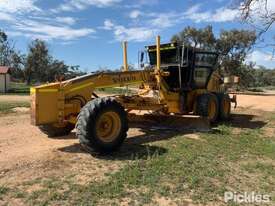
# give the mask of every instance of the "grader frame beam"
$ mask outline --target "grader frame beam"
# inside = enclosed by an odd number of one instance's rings
[[[127,109],[130,110],[153,110],[153,111],[165,109],[169,112],[180,113],[179,98],[179,94],[175,92],[168,92],[167,86],[161,77],[167,75],[166,73],[162,73],[160,69],[160,39],[159,35],[156,39],[157,49],[159,52],[157,54],[158,64],[156,69],[135,71],[127,71],[128,67],[127,60],[127,44],[123,43],[124,59],[124,68],[123,72],[112,72],[106,73],[90,74],[65,81],[53,83],[31,88],[32,103],[31,114],[32,124],[37,125],[50,124],[54,123],[62,126],[67,122],[75,123],[76,117],[83,105],[92,99],[91,94],[94,94],[95,88],[122,87],[132,85],[145,84],[150,86],[150,89],[156,89],[159,93],[159,98],[145,97],[142,95],[137,95],[129,97],[122,95],[114,97]]]
[[[32,103],[32,120],[33,124],[38,125],[46,123],[62,122],[69,116],[74,114],[78,114],[82,106],[80,103],[84,104],[91,100],[91,96],[96,88],[115,87],[120,87],[128,85],[138,84],[146,82],[152,81],[153,75],[153,71],[126,71],[128,72],[109,73],[91,74],[80,77],[66,81],[57,83],[54,83],[37,87],[31,89]],[[119,96],[120,101],[125,101],[125,106],[129,105],[130,110],[138,107],[139,98],[130,98],[125,99],[122,95],[120,98]],[[138,109],[148,109],[148,107],[141,107]],[[144,98],[143,102],[148,102]],[[45,112],[45,107],[47,109]]]

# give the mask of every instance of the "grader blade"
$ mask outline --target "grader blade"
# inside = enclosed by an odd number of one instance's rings
[[[130,124],[134,126],[151,128],[151,130],[163,130],[184,131],[189,130],[187,131],[207,132],[211,130],[209,119],[196,116],[188,115],[165,115],[145,114],[141,115],[135,114],[129,114],[128,116]]]

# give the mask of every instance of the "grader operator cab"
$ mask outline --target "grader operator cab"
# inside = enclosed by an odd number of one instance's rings
[[[76,127],[76,135],[82,145],[100,152],[112,152],[120,147],[127,135],[128,127],[128,113],[133,110],[144,110],[163,115],[175,114],[173,115],[193,114],[201,116],[207,119],[211,123],[220,120],[225,120],[229,118],[232,100],[226,92],[220,76],[216,70],[218,55],[217,53],[200,51],[194,48],[182,46],[175,43],[165,44],[160,45],[160,37],[157,37],[156,45],[146,47],[147,56],[149,60],[145,67],[144,58],[146,53],[141,53],[140,63],[144,66],[142,70],[128,71],[127,56],[127,43],[124,44],[124,71],[116,72],[93,74],[86,75],[65,81],[53,83],[31,88],[31,117],[32,123],[50,136],[55,136],[66,135]],[[130,85],[136,85],[141,89],[137,95],[115,95],[107,97],[99,97],[96,93],[96,88],[117,87],[123,87]]]
[[[169,87],[169,90],[174,91],[178,91],[185,92],[189,91],[193,89],[206,89],[209,80],[212,74],[216,69],[218,57],[218,54],[214,52],[198,51],[200,50],[190,47],[186,47],[183,45],[178,45],[177,43],[161,44],[160,47],[161,55],[160,53],[161,65],[161,70],[170,74],[164,78],[165,83],[166,82]],[[149,65],[153,67],[156,66],[157,59],[156,50],[156,46],[148,46],[146,48],[149,61]],[[141,58],[141,61],[140,65],[144,65],[143,60],[145,58]],[[141,57],[145,54],[141,53]]]

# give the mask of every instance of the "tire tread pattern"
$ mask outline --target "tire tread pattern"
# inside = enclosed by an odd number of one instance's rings
[[[77,118],[76,129],[76,135],[82,145],[98,152],[103,153],[108,153],[112,152],[116,150],[121,146],[125,139],[127,135],[128,127],[128,123],[127,114],[125,110],[121,104],[117,102],[114,98],[110,97],[104,97],[102,98],[98,98],[94,99],[86,104],[81,110]],[[121,121],[121,130],[117,138],[113,142],[109,143],[104,143],[97,137],[96,132],[96,126],[95,128],[97,118],[100,114],[106,110],[110,110],[115,111],[119,114]]]
[[[197,97],[196,110],[196,114],[203,117],[208,117],[208,106],[212,98],[216,102],[217,108],[218,106],[217,111],[220,111],[219,110],[218,100],[216,95],[212,93],[204,93],[206,94],[202,94]],[[218,112],[217,113],[216,117],[212,120],[209,121],[212,123],[216,122],[216,121],[218,117]]]
[[[230,119],[231,103],[230,96],[226,93],[217,93],[217,96],[219,104],[219,119],[223,121],[229,120]],[[224,112],[223,105],[222,103],[224,99],[225,99],[230,102],[230,109],[229,114],[225,114]]]

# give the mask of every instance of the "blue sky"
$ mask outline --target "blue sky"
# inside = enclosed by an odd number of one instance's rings
[[[122,55],[121,42],[125,40],[129,41],[129,63],[136,64],[138,60],[138,51],[143,49],[145,45],[154,43],[155,35],[162,35],[162,42],[168,42],[172,35],[178,32],[187,26],[192,26],[200,28],[205,26],[211,24],[216,35],[218,35],[221,29],[243,28],[251,29],[249,25],[239,22],[239,12],[229,0],[210,0],[206,1],[192,0],[90,0],[15,0],[0,0],[0,29],[4,30],[15,43],[17,48],[23,52],[27,52],[27,46],[33,39],[38,38],[45,40],[48,44],[52,55],[70,65],[80,65],[81,69],[88,71],[92,71],[100,67],[119,68],[122,63]],[[255,48],[253,52],[248,58],[248,60],[253,60],[259,65],[264,65],[270,67],[275,68],[275,62],[271,54],[273,48],[260,48],[260,46]],[[265,36],[265,41],[270,43],[273,41],[272,37],[275,33],[274,25]],[[269,9],[275,11],[275,1],[269,0]]]

